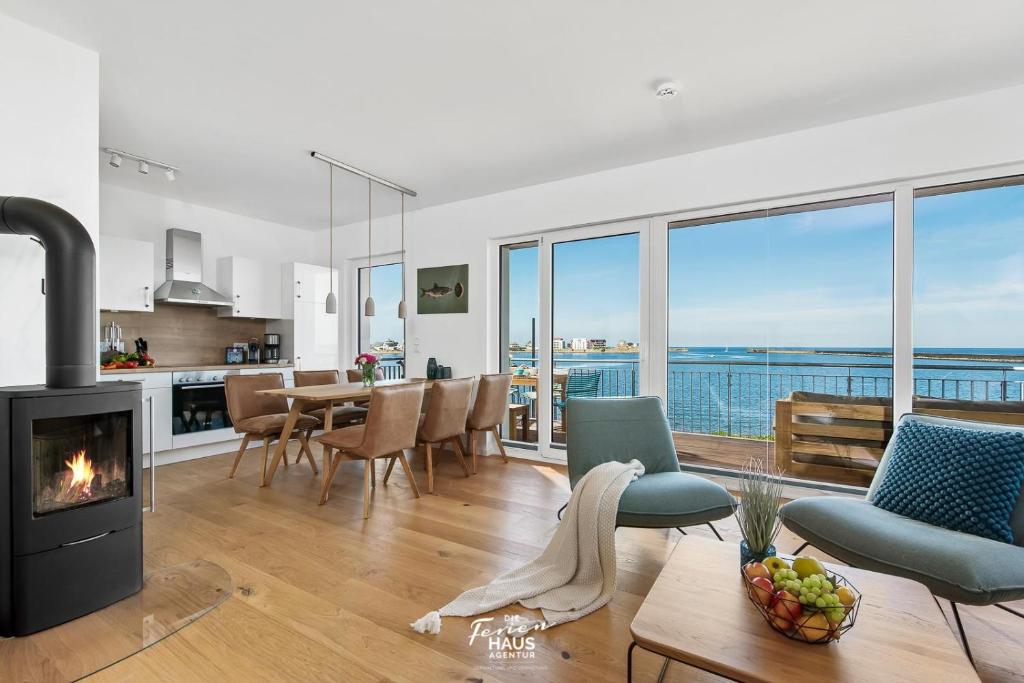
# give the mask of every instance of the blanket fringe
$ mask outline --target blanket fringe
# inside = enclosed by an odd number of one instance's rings
[[[413,630],[419,633],[439,634],[441,627],[441,616],[439,611],[435,610],[430,612],[411,624],[410,625]]]

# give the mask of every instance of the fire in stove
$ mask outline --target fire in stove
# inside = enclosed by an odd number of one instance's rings
[[[74,502],[90,500],[92,493],[92,484],[96,474],[93,469],[92,462],[87,456],[84,449],[75,453],[71,460],[64,460],[70,471],[71,478],[64,477],[67,486],[63,486],[58,498],[60,502]]]

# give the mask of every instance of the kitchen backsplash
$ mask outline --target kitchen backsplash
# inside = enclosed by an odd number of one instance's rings
[[[100,316],[100,340],[104,325],[113,321],[121,326],[126,352],[135,351],[133,340],[141,336],[149,342],[149,353],[159,365],[188,365],[219,364],[224,362],[225,347],[237,342],[245,342],[254,336],[262,343],[267,321],[261,320],[218,317],[214,308],[185,305],[161,304],[157,303],[152,312],[117,312],[101,311]]]

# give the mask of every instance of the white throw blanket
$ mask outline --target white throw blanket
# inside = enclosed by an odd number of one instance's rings
[[[604,606],[614,594],[616,583],[615,529],[619,500],[626,487],[645,472],[640,461],[633,460],[629,463],[607,462],[593,468],[579,482],[573,491],[562,520],[544,551],[535,559],[520,567],[503,573],[486,585],[468,590],[440,609],[429,613],[410,625],[416,632],[438,634],[442,616],[473,616],[507,606],[517,601],[526,608],[542,610],[545,628],[580,618]]]

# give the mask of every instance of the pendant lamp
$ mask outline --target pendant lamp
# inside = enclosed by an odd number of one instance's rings
[[[369,317],[375,316],[375,303],[372,297],[372,181],[368,179],[368,266],[367,289],[368,295],[365,301],[364,308],[364,316]]]
[[[329,258],[330,282],[331,282],[330,291],[326,299],[326,314],[337,314],[337,298],[333,288],[333,283],[334,279],[333,274],[333,166],[328,164],[329,172]]]

